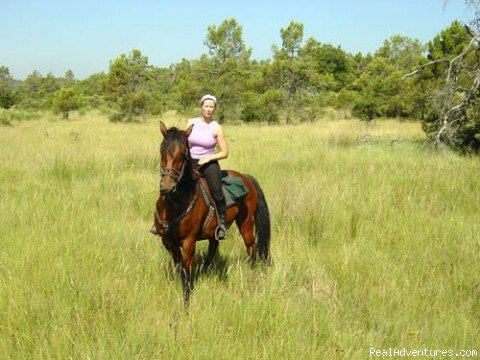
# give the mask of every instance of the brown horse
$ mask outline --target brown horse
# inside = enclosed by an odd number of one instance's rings
[[[172,257],[175,264],[180,269],[185,304],[188,305],[190,293],[192,289],[192,272],[195,253],[196,241],[209,239],[208,255],[205,260],[204,269],[209,266],[218,247],[219,243],[215,238],[215,230],[217,226],[217,218],[209,216],[209,208],[203,196],[199,184],[199,180],[192,168],[188,141],[193,125],[184,132],[174,127],[167,130],[164,123],[160,121],[160,130],[164,138],[161,144],[160,189],[160,195],[156,203],[155,217],[154,222],[157,233],[161,236],[163,244]],[[228,175],[232,177],[238,177],[248,189],[248,193],[227,210],[228,227],[235,221],[244,241],[248,255],[253,263],[257,254],[262,261],[270,262],[270,222],[268,206],[262,190],[257,181],[251,176],[228,170]]]

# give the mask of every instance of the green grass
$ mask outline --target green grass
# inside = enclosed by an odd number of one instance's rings
[[[158,192],[158,159],[161,137],[156,119],[140,124],[113,124],[104,118],[87,115],[70,121],[34,120],[0,128],[0,358],[37,359],[158,359],[259,359],[368,358],[370,348],[480,349],[480,221],[479,159],[436,153],[424,147],[419,123],[383,121],[368,126],[352,120],[329,121],[293,126],[268,126],[225,125],[232,156],[221,165],[254,175],[264,190],[271,210],[273,267],[251,269],[246,260],[245,248],[235,228],[228,241],[222,243],[214,268],[198,277],[189,310],[183,309],[180,282],[171,272],[171,260],[159,241],[148,233]],[[168,125],[184,126],[182,120],[169,113],[164,120]],[[206,252],[206,243],[198,243],[197,264]]]

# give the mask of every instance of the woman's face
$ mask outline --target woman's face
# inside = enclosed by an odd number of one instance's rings
[[[214,113],[216,108],[215,103],[213,100],[205,100],[201,106],[201,111],[204,118],[208,119],[212,118],[213,114]]]

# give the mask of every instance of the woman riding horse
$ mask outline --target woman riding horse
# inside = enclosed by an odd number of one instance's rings
[[[154,221],[155,233],[161,237],[163,244],[172,257],[175,264],[180,269],[184,293],[184,301],[187,306],[192,286],[192,271],[197,240],[209,239],[208,254],[203,268],[208,268],[218,247],[219,242],[216,237],[218,222],[215,216],[211,216],[211,211],[207,201],[202,194],[202,188],[190,165],[192,161],[188,139],[196,125],[191,124],[185,132],[175,128],[167,129],[162,121],[159,127],[164,138],[161,145],[160,194],[155,207]],[[244,241],[250,259],[254,261],[257,253],[261,260],[268,263],[270,259],[270,220],[268,206],[262,190],[258,182],[252,176],[229,170],[227,173],[229,178],[238,178],[246,188],[248,192],[225,211],[224,225],[228,226],[235,221]]]
[[[213,118],[217,105],[217,100],[215,96],[206,93],[200,100],[201,116],[188,120],[187,129],[194,124],[194,126],[188,137],[190,149],[191,161],[191,165],[194,171],[199,171],[206,178],[208,186],[213,196],[216,211],[219,222],[216,232],[216,240],[222,240],[227,239],[226,203],[222,189],[221,170],[218,160],[225,159],[229,156],[228,143],[223,128]],[[158,236],[155,227],[152,227],[151,232]],[[220,152],[215,153],[215,149],[218,144]]]

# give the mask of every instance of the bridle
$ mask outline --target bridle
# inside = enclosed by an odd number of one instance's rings
[[[183,162],[182,166],[180,170],[178,170],[170,166],[171,167],[160,167],[160,176],[161,174],[160,184],[163,177],[167,176],[171,178],[175,181],[175,184],[172,190],[174,192],[176,192],[177,188],[177,184],[181,181],[184,175],[186,166],[189,162],[190,158],[188,143],[185,148],[185,151],[183,155]]]

